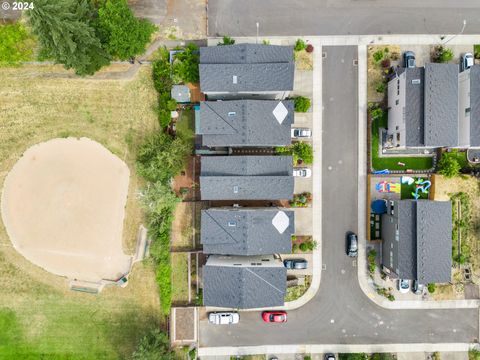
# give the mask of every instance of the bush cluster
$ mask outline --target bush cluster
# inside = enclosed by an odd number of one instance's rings
[[[452,153],[443,153],[439,162],[438,163],[439,173],[443,175],[448,178],[451,178],[456,176],[459,174],[461,167],[456,157],[456,154]]]
[[[300,112],[304,113],[308,111],[310,109],[311,103],[310,99],[306,97],[300,96],[298,96],[294,98],[294,108],[296,112]]]
[[[297,39],[295,44],[294,47],[294,51],[298,52],[306,49],[307,45],[303,39]],[[313,46],[312,49],[313,51]]]
[[[8,66],[15,65],[23,61],[30,61],[33,57],[33,46],[34,40],[23,24],[19,23],[9,24],[0,26],[0,66]]]
[[[439,63],[445,63],[450,61],[453,59],[454,55],[452,50],[441,45],[439,45],[434,48],[433,57],[432,61]]]

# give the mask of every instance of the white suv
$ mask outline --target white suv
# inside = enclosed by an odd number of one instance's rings
[[[213,324],[218,325],[222,325],[237,324],[239,321],[239,314],[235,312],[219,312],[217,313],[210,313],[208,318],[210,323]]]
[[[298,177],[308,178],[311,177],[312,172],[311,169],[307,168],[296,168],[294,169],[293,170],[293,176]]]
[[[294,138],[310,138],[312,133],[311,134],[311,130],[308,128],[292,128],[291,131],[291,137]]]

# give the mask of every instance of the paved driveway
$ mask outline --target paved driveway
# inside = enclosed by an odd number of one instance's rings
[[[458,34],[463,26],[463,19],[468,20],[464,33],[469,34],[480,34],[480,8],[477,0],[422,0],[404,0],[400,1],[382,0],[269,0],[208,0],[208,7],[209,36],[256,36],[256,22],[259,22],[259,37],[271,35],[345,35],[384,34]]]
[[[312,193],[312,177],[307,178],[299,177],[295,177],[294,190],[294,194],[298,194],[306,192]],[[299,168],[303,167],[303,166],[299,166]],[[309,166],[304,166],[306,167],[308,167]]]
[[[306,208],[293,208],[295,215],[295,235],[312,235],[312,207]]]
[[[357,132],[357,70],[351,62],[357,57],[357,47],[326,47],[328,55],[323,64],[323,152],[322,177],[323,197],[322,201],[323,231],[322,246],[323,264],[327,267],[322,273],[320,289],[313,299],[301,308],[289,312],[288,322],[284,324],[266,324],[262,322],[259,312],[242,312],[240,324],[227,328],[215,327],[204,321],[200,322],[200,347],[306,344],[390,344],[417,343],[468,343],[477,341],[479,313],[477,309],[405,310],[387,310],[376,305],[360,289],[357,276],[356,263],[345,255],[345,233],[349,230],[357,230],[358,215],[357,210]]]

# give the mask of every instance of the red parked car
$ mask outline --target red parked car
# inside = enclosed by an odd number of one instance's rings
[[[283,311],[266,311],[262,313],[262,317],[264,322],[273,323],[282,323],[287,322],[287,312]]]

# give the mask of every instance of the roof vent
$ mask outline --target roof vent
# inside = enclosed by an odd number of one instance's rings
[[[229,221],[228,224],[229,227],[236,227],[236,222],[234,221]]]
[[[236,112],[232,111],[230,112],[228,112],[228,116],[231,117],[232,117],[236,115]]]
[[[233,75],[233,84],[237,84],[238,82],[238,77],[235,75]]]
[[[421,84],[421,80],[419,79],[412,79],[412,81],[411,81],[413,85],[417,85]]]
[[[288,114],[288,110],[282,102],[279,102],[273,111],[274,112],[272,112],[279,124],[282,124]]]
[[[238,193],[239,189],[240,188],[236,185],[234,186],[233,187],[233,191],[234,193]]]

